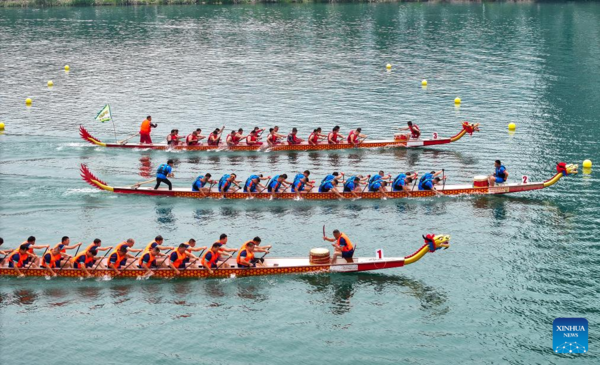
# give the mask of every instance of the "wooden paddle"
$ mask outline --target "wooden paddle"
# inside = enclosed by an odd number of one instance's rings
[[[33,264],[35,260],[36,259],[32,259],[32,262],[30,263],[26,269],[29,269]],[[49,248],[47,247],[43,253],[41,257],[43,261],[44,254],[45,255]]]
[[[95,272],[98,268],[98,267],[106,257],[111,251],[112,250],[107,250],[106,254],[99,260],[98,265],[97,263],[95,267],[92,271],[91,274],[95,273]]]
[[[61,266],[59,269],[59,272],[62,271],[62,270],[66,264],[68,260],[69,259],[65,259],[65,261]],[[80,244],[77,248],[75,255],[71,257],[76,257],[81,246]]]
[[[218,269],[226,263],[230,258],[234,256],[233,254],[231,255],[218,266],[217,269]]]
[[[136,136],[139,135],[139,132],[123,140],[119,141],[118,140],[118,144],[124,144],[131,139]]]
[[[143,185],[151,183],[156,182],[156,178],[153,179],[137,183],[131,186],[132,188],[136,189]]]
[[[443,176],[442,180],[443,178],[443,185],[442,192],[445,188],[445,180],[446,182],[445,175],[445,169],[442,169]]]
[[[143,251],[139,252],[134,256],[134,257],[133,261],[126,266],[122,269],[119,275],[130,266],[137,261],[135,260],[139,255],[139,254],[143,252]]]
[[[159,266],[158,264],[157,266],[159,268],[162,266],[169,256],[168,255],[169,252],[173,250],[169,249],[165,254],[165,257]]]

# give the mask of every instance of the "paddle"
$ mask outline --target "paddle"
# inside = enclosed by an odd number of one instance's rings
[[[119,141],[118,140],[118,144],[122,144],[121,145],[125,143],[134,137],[140,134],[138,133],[135,134],[123,140]]]
[[[134,257],[133,261],[124,267],[121,271],[119,275],[130,266],[135,262],[137,261],[135,260],[138,256],[139,254],[143,252],[142,250],[142,252],[138,252]]]
[[[165,257],[159,266],[158,264],[157,267],[160,268],[164,263],[167,259],[168,257],[168,253],[172,250],[170,249],[165,253]]]
[[[182,271],[185,270],[194,263],[200,259],[200,257],[196,257],[194,260],[189,262],[188,265],[184,266],[184,269],[183,267]]]
[[[442,180],[443,178],[443,185],[442,192],[445,188],[445,180],[446,182],[445,175],[445,169],[442,169],[443,176]]]
[[[262,193],[263,193],[268,187],[272,179],[273,178],[269,178],[269,179],[267,183],[264,188],[259,192]]]
[[[95,272],[98,268],[98,267],[106,257],[111,251],[112,250],[107,250],[106,254],[99,260],[98,265],[97,263],[94,269],[93,269],[91,274],[95,273]]]
[[[218,266],[217,269],[218,269],[222,266],[232,257],[233,257],[233,254],[231,255]]]
[[[222,128],[221,128],[220,132],[216,141],[216,142],[217,147],[220,143],[221,138],[223,131],[224,133],[225,126],[224,124]]]
[[[49,248],[47,247],[43,253],[41,257],[43,261],[44,254],[45,255]],[[32,261],[28,266],[26,269],[29,269],[33,264],[35,260],[32,259]]]
[[[66,264],[68,259],[65,259],[65,262],[63,263],[59,269],[59,272],[62,271],[63,268]],[[81,246],[80,244],[77,248],[75,255],[72,257],[76,257]]]
[[[136,189],[143,185],[151,183],[156,182],[156,180],[155,178],[153,179],[142,182],[137,183],[131,186],[132,188]]]

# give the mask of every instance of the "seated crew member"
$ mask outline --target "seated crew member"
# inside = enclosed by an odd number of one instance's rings
[[[97,251],[107,251],[113,248],[112,246],[102,247],[101,246],[101,240],[97,238],[89,245],[84,250],[84,252],[89,250],[93,249]]]
[[[127,253],[128,251],[128,245],[120,245],[119,248],[109,255],[107,262],[106,267],[114,270],[117,275],[119,275],[121,266],[126,265],[128,259],[135,259],[135,257]]]
[[[96,260],[101,258],[96,257],[97,253],[98,253],[96,249],[93,248],[80,253],[78,255],[71,259],[71,266],[75,269],[79,269],[83,270],[88,278],[93,276],[87,269],[94,266]]]
[[[229,146],[233,146],[238,145],[241,140],[242,139],[246,137],[244,136],[243,135],[243,130],[241,127],[237,132],[234,130],[227,136],[226,141],[227,145]]]
[[[220,141],[220,135],[221,137],[220,130],[217,128],[208,136],[207,143],[210,146],[218,146]]]
[[[60,243],[58,243],[53,247],[59,247],[60,252],[65,253],[67,249],[68,250],[74,249],[81,246],[83,242],[78,242],[77,244],[71,245],[70,244],[70,238],[67,236],[63,236]],[[59,262],[58,265],[60,266]]]
[[[353,144],[355,147],[361,144],[367,137],[368,136],[361,133],[362,129],[360,128],[355,129],[357,130],[351,130],[347,138],[348,143]]]
[[[41,258],[36,255],[34,251],[34,249],[47,249],[51,246],[49,245],[37,245],[36,242],[36,238],[33,236],[29,236],[26,241],[22,242],[22,245],[26,245],[29,256],[30,261],[27,263],[32,262],[32,264],[28,266],[37,267],[38,267],[41,261]]]
[[[150,136],[152,127],[153,128],[157,128],[157,124],[153,124],[151,116],[147,116],[147,117],[142,123],[140,127],[140,133],[139,131],[140,139],[140,144],[152,144],[151,136]]]
[[[150,249],[142,255],[138,262],[138,268],[145,270],[147,276],[152,274],[152,269],[158,269],[157,258],[160,257],[164,257],[165,255],[160,253],[160,249],[157,246]]]
[[[192,252],[196,252],[205,250],[208,247],[204,246],[200,247],[196,247],[196,240],[192,238],[191,238],[186,242],[183,244],[187,246],[186,250],[191,254]]]
[[[370,177],[369,182],[370,183],[376,180],[387,180],[392,178],[391,174],[385,175],[383,169],[376,174]]]
[[[349,263],[353,263],[354,246],[346,234],[342,233],[336,228],[333,232],[334,238],[330,238],[324,235],[323,238],[325,241],[334,242],[332,245],[335,249],[331,260],[331,264],[335,264],[337,257],[341,256],[343,258]]]
[[[179,275],[180,273],[179,269],[184,269],[193,257],[195,262],[198,259],[192,254],[187,252],[188,246],[183,243],[178,246],[178,248],[170,254],[170,260],[169,267],[174,270],[176,275]]]
[[[113,253],[118,252],[121,248],[122,247],[126,247],[128,253],[133,252],[139,253],[145,251],[142,249],[134,249],[133,247],[135,244],[135,240],[131,238],[128,238],[127,240],[117,244],[113,250]],[[133,261],[136,259],[134,258],[135,259],[131,261]]]
[[[317,127],[319,128],[313,130],[313,132],[309,135],[308,139],[308,143],[311,145],[317,145],[322,140],[327,139],[327,137],[321,133],[322,131],[321,127]]]
[[[255,127],[253,130],[253,132],[255,132],[257,136],[258,137],[260,138],[262,134],[265,130],[264,128],[262,129],[258,127]]]
[[[277,126],[269,129],[269,134],[266,141],[269,146],[274,146],[280,143],[279,139],[284,137],[284,136],[279,134],[278,132],[278,128]]]
[[[287,137],[287,141],[289,145],[294,145],[301,144],[304,140],[297,137],[297,132],[298,132],[297,128],[293,127],[292,131]]]
[[[272,247],[272,245],[270,245],[260,246],[261,241],[261,237],[256,236],[256,237],[249,241],[246,241],[241,247],[241,249],[245,248],[246,245],[251,242],[255,245],[254,250],[256,252],[269,252]],[[264,263],[264,260],[260,261]]]
[[[294,178],[294,180],[291,186],[291,191],[296,193],[296,199],[299,200],[301,199],[300,193],[301,194],[309,193],[314,187],[314,182],[309,181],[310,170],[306,170],[301,174],[297,174]],[[308,184],[308,190],[304,189]]]
[[[19,269],[23,269],[27,268],[30,262],[33,258],[29,252],[29,244],[21,244],[18,249],[12,250],[14,251],[7,256],[8,264],[8,268],[14,268],[17,272],[19,277],[25,277],[24,273]]]
[[[329,144],[337,144],[341,142],[345,137],[343,135],[339,134],[340,128],[339,126],[335,126],[332,130],[333,131],[329,133],[327,139]]]
[[[177,146],[179,143],[179,137],[176,129],[172,129],[170,133],[171,134],[168,134],[166,138],[167,142],[167,145],[171,147]]]
[[[161,164],[158,168],[156,174],[156,180],[157,182],[153,190],[157,190],[158,188],[163,182],[167,184],[169,190],[172,190],[172,185],[168,177],[174,177],[173,170],[174,160],[169,159],[166,164]]]
[[[282,175],[277,175],[273,177],[270,181],[267,186],[267,191],[272,194],[271,198],[275,197],[277,193],[283,193],[291,184],[290,182],[286,181],[287,177],[288,177],[287,174],[280,174]],[[283,186],[283,190],[280,191],[280,190]]]
[[[508,172],[504,166],[502,164],[500,160],[496,160],[495,163],[495,171],[492,175],[488,176],[489,186],[493,186],[496,184],[501,184],[506,182],[508,178]]]
[[[257,175],[255,174],[248,177],[248,178],[245,183],[243,189],[244,192],[249,194],[249,199],[253,199],[255,194],[258,192],[256,188],[261,187],[263,191],[266,187],[259,182],[264,179],[269,179],[267,178],[263,178],[262,174]]]
[[[420,190],[431,191],[431,190],[437,192],[434,186],[440,183],[441,179],[437,176],[441,174],[442,174],[443,171],[432,171],[429,173],[427,173],[422,176],[419,181],[418,185],[418,189]]]
[[[154,240],[147,244],[143,252],[145,253],[156,247],[160,250],[172,250],[175,248],[172,246],[165,246],[163,245],[164,241],[164,239],[161,235],[157,235]]]
[[[238,250],[234,248],[231,248],[225,247],[228,241],[228,237],[227,234],[223,233],[222,235],[221,233],[219,240],[214,243],[214,244],[218,244],[220,248],[219,251],[219,260],[221,260],[221,257],[223,254],[228,256],[226,260],[233,256],[228,252],[237,252]],[[227,263],[223,262],[223,266],[227,268],[229,266]]]
[[[206,184],[209,183],[213,186],[216,182],[216,181],[209,179],[213,176],[209,173],[204,174],[206,175],[200,175],[197,177],[192,185],[192,191],[195,192],[201,192],[205,198],[206,197],[207,197],[210,192],[211,187],[206,187]]]
[[[333,175],[329,175],[324,179],[323,179],[319,187],[318,192],[321,193],[325,193],[332,192],[336,195],[337,195],[339,199],[344,199],[343,195],[337,190],[336,186],[337,186],[339,182],[337,176],[332,179],[328,178]]]
[[[386,191],[387,181],[386,181],[382,179],[376,179],[369,182],[368,188],[369,192],[378,192],[382,194],[382,199],[386,199],[389,197],[386,193]]]
[[[196,146],[200,144],[200,134],[201,130],[202,129],[198,128],[186,137],[186,142],[187,146]]]
[[[361,199],[361,197],[356,193],[361,191],[360,183],[365,183],[368,181],[368,177],[364,177],[361,175],[357,175],[359,176],[353,176],[348,179],[344,184],[344,192],[348,192],[353,194],[352,195],[357,199]]]
[[[403,173],[399,174],[392,182],[391,191],[395,192],[400,191],[407,192],[405,193],[410,193],[412,189],[410,185],[417,177],[417,172],[408,172],[404,174]]]
[[[222,197],[225,198],[225,193],[227,193],[231,186],[231,185],[235,185],[239,188],[241,188],[239,184],[241,181],[234,180],[237,178],[236,174],[234,173],[231,174],[226,174],[221,177],[218,183],[218,190],[221,194],[222,192]]]
[[[40,267],[41,267],[47,270],[51,276],[56,277],[57,275],[53,269],[60,268],[60,263],[62,259],[68,260],[71,256],[65,253],[61,252],[61,246],[57,245],[49,251],[42,255]]]
[[[218,269],[217,263],[220,257],[220,253],[221,245],[217,241],[212,245],[211,249],[206,251],[202,257],[201,261],[201,265],[208,270],[210,274],[214,273],[213,269]]]
[[[397,137],[403,135],[405,139],[410,139],[410,138],[414,139],[418,139],[420,137],[421,133],[419,128],[418,125],[412,123],[412,121],[408,121],[407,123],[407,127],[401,128],[397,128],[400,130],[407,130],[411,131],[407,134],[399,134],[395,136]]]
[[[239,268],[247,268],[256,267],[258,261],[257,260],[254,255],[254,249],[255,247],[254,242],[250,241],[245,244],[245,246],[240,249],[237,256],[237,264]],[[260,263],[259,266],[263,266]]]
[[[263,142],[259,141],[259,137],[257,132],[254,129],[246,138],[246,144],[250,146],[254,146],[255,145],[259,146],[263,144]]]

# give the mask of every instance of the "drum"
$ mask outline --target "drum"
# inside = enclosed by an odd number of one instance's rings
[[[324,248],[314,248],[310,250],[309,260],[310,264],[329,264],[330,262],[330,253],[328,249]]]
[[[480,187],[478,188],[484,187],[488,187],[488,177],[484,175],[477,175],[479,176],[475,176],[473,180],[473,187]]]
[[[394,140],[397,141],[407,141],[408,139],[406,134],[395,134],[394,136]]]

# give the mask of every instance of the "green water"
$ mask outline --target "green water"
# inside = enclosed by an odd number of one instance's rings
[[[161,233],[170,245],[192,238],[211,244],[221,232],[228,232],[232,247],[256,235],[274,245],[277,256],[305,256],[311,247],[322,246],[321,225],[341,228],[360,246],[356,255],[373,256],[379,247],[389,256],[405,256],[422,245],[421,233],[451,234],[451,249],[426,256],[415,265],[378,273],[171,281],[91,281],[0,278],[0,364],[99,364],[296,363],[527,364],[598,363],[600,279],[598,174],[568,176],[550,189],[510,196],[437,198],[401,201],[311,202],[202,201],[114,195],[92,189],[78,178],[80,162],[114,185],[144,180],[166,159],[176,159],[176,186],[188,187],[198,173],[293,172],[309,168],[316,177],[334,170],[363,173],[445,169],[451,183],[468,183],[474,175],[491,173],[494,159],[501,158],[515,181],[525,174],[537,182],[553,175],[555,161],[580,163],[587,157],[599,164],[600,112],[600,4],[364,4],[330,5],[0,9],[0,118],[8,127],[0,139],[0,235],[11,248],[33,233],[40,243],[55,243],[64,235],[87,244],[97,236],[110,245],[132,236],[141,245]],[[395,127],[410,119],[418,123],[426,136],[436,132],[445,137],[457,132],[463,120],[481,123],[481,132],[451,145],[419,150],[386,150],[319,153],[202,153],[108,150],[91,146],[78,138],[79,123],[103,140],[112,140],[112,126],[92,120],[104,104],[110,102],[120,139],[132,134],[148,113],[160,124],[153,138],[164,137],[173,126],[187,133],[193,128],[279,126],[285,131],[297,126],[305,137],[317,124],[325,128],[338,124],[346,131],[359,126],[374,139],[388,138]],[[590,352],[583,356],[554,355],[552,351],[552,321],[557,317],[586,317],[590,325]],[[508,135],[507,123],[517,123],[517,133]],[[464,101],[459,109],[452,102],[457,95]],[[33,98],[33,107],[25,108],[26,97]],[[430,83],[425,90],[420,85],[422,78]]]

